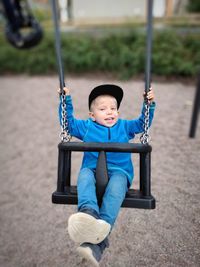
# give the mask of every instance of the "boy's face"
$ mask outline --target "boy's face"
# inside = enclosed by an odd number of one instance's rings
[[[93,121],[95,121],[100,124],[107,127],[111,127],[117,122],[119,115],[119,113],[117,109],[117,102],[115,98],[109,95],[101,95],[94,99],[91,105],[91,111],[89,112],[89,116],[91,117]]]

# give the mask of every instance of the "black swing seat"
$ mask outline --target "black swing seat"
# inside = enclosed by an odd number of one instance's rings
[[[102,199],[108,179],[106,160],[106,152],[110,152],[139,153],[140,155],[139,159],[140,165],[140,188],[136,190],[137,189],[129,189],[123,202],[122,207],[130,208],[151,209],[155,209],[155,198],[151,194],[151,176],[150,178],[151,170],[151,163],[150,165],[151,157],[151,153],[152,147],[147,144],[119,143],[93,143],[71,142],[61,142],[58,146],[58,170],[57,189],[52,195],[52,202],[56,204],[77,204],[77,187],[71,185],[71,152],[76,151],[88,151],[99,152],[98,160],[96,170],[96,189],[99,206],[101,203]]]

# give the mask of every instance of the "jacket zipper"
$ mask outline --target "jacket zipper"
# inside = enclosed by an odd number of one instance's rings
[[[112,139],[111,138],[111,135],[110,128],[108,128],[108,140]]]

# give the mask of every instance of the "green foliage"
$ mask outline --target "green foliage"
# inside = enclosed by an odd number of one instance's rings
[[[41,23],[50,21],[52,18],[52,14],[50,8],[48,9],[35,8],[32,10],[35,18]]]
[[[143,74],[145,70],[145,46],[146,38],[145,34],[133,32],[125,36],[120,34],[106,37],[98,38],[82,35],[79,36],[67,33],[62,33],[62,52],[64,71],[68,73],[105,72],[109,72],[114,74],[123,79],[127,79],[135,75]],[[165,76],[182,76],[193,77],[200,68],[200,40],[199,35],[179,35],[171,31],[154,32],[153,44],[152,63],[152,68],[153,74]],[[0,35],[0,42],[1,46],[0,53],[0,74],[10,73],[45,74],[57,73],[57,69],[54,42],[54,36],[53,32],[46,32],[43,40],[37,47],[27,50],[17,50],[7,43],[3,35]]]
[[[200,1],[198,0],[189,0],[188,2],[187,9],[189,12],[193,12],[197,13],[200,12]]]
[[[184,37],[178,36],[171,32],[163,32],[156,35],[154,42],[155,43],[153,53],[153,72],[159,75],[166,75],[166,76],[170,75],[191,76],[195,74],[195,67],[192,61],[192,54],[196,52],[189,50],[184,44]]]

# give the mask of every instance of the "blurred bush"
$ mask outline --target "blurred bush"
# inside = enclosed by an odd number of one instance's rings
[[[196,13],[200,12],[200,1],[198,0],[189,0],[188,2],[187,9],[189,12],[193,12]]]
[[[62,33],[62,53],[64,65],[64,69],[66,73],[75,73],[102,72],[111,73],[122,79],[127,79],[144,73],[145,65],[145,46],[146,38],[145,34],[137,32],[132,32],[127,35],[116,35],[98,38],[84,35],[75,35],[67,33]],[[200,34],[179,35],[172,31],[161,31],[154,33],[153,43],[152,64],[152,72],[156,75],[167,76],[194,77],[200,68]],[[56,58],[54,44],[54,36],[53,32],[46,32],[43,41],[35,48],[28,50],[17,50],[9,45],[2,34],[0,36],[1,49],[0,50],[0,74],[17,74],[21,73],[47,75],[57,73]]]

